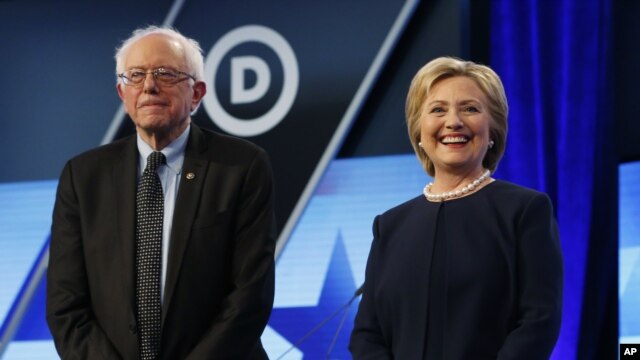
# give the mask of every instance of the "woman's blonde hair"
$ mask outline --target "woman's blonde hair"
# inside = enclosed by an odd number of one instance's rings
[[[503,85],[498,75],[489,67],[469,61],[465,61],[451,57],[440,57],[431,61],[422,67],[413,78],[407,95],[405,111],[409,137],[415,153],[429,175],[435,176],[435,169],[433,163],[424,150],[420,149],[421,126],[420,122],[424,103],[429,95],[431,90],[435,84],[444,79],[459,76],[464,76],[474,80],[486,97],[488,102],[488,108],[491,119],[489,135],[494,144],[487,152],[483,160],[483,166],[493,173],[505,151],[507,131],[508,105]]]

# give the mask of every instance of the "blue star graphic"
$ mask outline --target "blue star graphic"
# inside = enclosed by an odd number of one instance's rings
[[[336,334],[338,335],[328,359],[351,359],[347,346],[357,310],[358,301],[347,305],[354,296],[356,289],[346,253],[341,233],[338,232],[319,302],[316,306],[308,307],[274,308],[270,319],[269,325],[284,337],[293,345],[304,337],[315,327],[322,323],[333,314],[337,312],[336,316],[321,326],[314,333],[296,346],[304,355],[304,359],[325,359]],[[342,321],[344,321],[341,330],[339,328]],[[338,311],[344,306],[344,310]]]

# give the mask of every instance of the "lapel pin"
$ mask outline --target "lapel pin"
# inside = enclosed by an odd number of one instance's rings
[[[189,180],[193,180],[195,177],[195,173],[191,172],[188,172],[186,175],[186,179]]]

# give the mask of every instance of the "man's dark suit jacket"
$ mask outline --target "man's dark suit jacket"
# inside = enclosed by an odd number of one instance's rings
[[[271,312],[274,293],[274,257],[275,237],[271,169],[265,152],[249,142],[204,130],[192,123],[185,155],[171,232],[162,314],[162,333],[160,359],[266,359],[259,339]],[[135,203],[139,154],[135,135],[79,155],[67,163],[60,178],[53,217],[47,292],[47,320],[62,359],[138,359],[138,348],[135,311]]]
[[[373,227],[374,238],[367,266],[363,297],[360,303],[349,347],[355,359],[397,359],[408,360],[427,359],[427,329],[429,308],[432,255],[437,226],[441,226],[445,235],[444,250],[438,255],[446,258],[447,269],[442,273],[432,275],[444,278],[446,300],[443,307],[433,310],[444,314],[443,343],[444,360],[482,359],[537,360],[548,359],[559,333],[561,318],[563,279],[563,266],[557,225],[549,198],[544,194],[497,179],[472,195],[442,203],[430,203],[421,195],[376,217]]]

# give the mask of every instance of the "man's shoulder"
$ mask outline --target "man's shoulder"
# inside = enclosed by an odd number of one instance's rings
[[[217,158],[236,159],[244,158],[245,159],[253,158],[259,155],[265,154],[264,149],[252,142],[245,139],[240,138],[224,134],[207,129],[201,128],[197,128],[199,139],[198,141],[206,145],[207,153]]]
[[[132,145],[132,138],[136,135],[130,135],[108,144],[106,144],[87,150],[71,158],[68,162],[75,163],[91,163],[98,164],[103,163],[106,161],[121,159],[124,151],[129,146],[135,146],[135,140]]]

